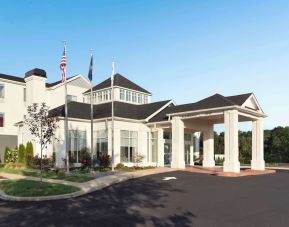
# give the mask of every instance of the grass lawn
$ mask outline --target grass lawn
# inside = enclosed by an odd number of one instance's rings
[[[24,180],[2,180],[4,181],[0,181],[0,189],[4,191],[6,194],[14,196],[26,197],[41,196],[45,196],[58,195],[70,193],[75,192],[80,190],[79,188],[72,186],[65,185],[59,184],[42,182],[38,181]]]
[[[94,179],[94,178],[89,176],[71,175],[65,175],[65,173],[57,173],[50,171],[48,172],[43,172],[43,178],[47,178],[54,179],[70,181],[74,182],[78,182],[80,183],[89,181]],[[23,175],[27,176],[40,177],[40,171],[35,170],[23,169],[4,168],[0,168],[0,172]]]

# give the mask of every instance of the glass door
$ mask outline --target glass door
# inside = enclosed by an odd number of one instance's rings
[[[169,143],[165,143],[164,146],[164,165],[170,165],[171,163],[171,144]]]
[[[190,145],[186,144],[185,145],[185,162],[186,166],[188,164],[190,164]]]

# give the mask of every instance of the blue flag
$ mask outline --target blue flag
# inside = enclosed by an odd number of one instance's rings
[[[93,56],[91,56],[91,59],[89,68],[88,77],[90,81],[92,81],[93,69]]]

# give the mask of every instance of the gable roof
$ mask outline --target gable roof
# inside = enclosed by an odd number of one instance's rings
[[[242,106],[246,101],[253,93],[246,93],[248,94],[244,94],[233,96],[226,96],[228,97],[218,94],[216,94],[206,98],[194,103],[185,104],[181,105],[171,106],[168,107],[152,118],[151,117],[150,122],[153,122],[164,121],[168,120],[168,115],[170,114],[184,112],[191,111],[195,111],[199,110],[216,108],[232,106]]]
[[[123,76],[117,73],[117,74],[114,75],[114,86],[117,86],[126,88],[149,94],[151,94],[150,92],[144,89]],[[111,85],[111,78],[109,78],[98,84],[93,87],[93,91],[98,90],[104,89],[105,88],[109,88]],[[85,92],[84,93],[84,94],[90,92],[90,89]]]
[[[50,88],[51,87],[55,86],[62,83],[62,80],[57,81],[52,83],[46,83],[46,87]],[[68,77],[67,80],[71,80],[70,79],[75,77],[79,75],[75,75],[75,76]]]
[[[226,96],[226,98],[230,100],[236,104],[242,106],[245,102],[253,93],[248,93],[239,95],[231,96]]]
[[[0,72],[0,78],[8,80],[13,81],[24,83],[25,83],[25,82],[24,78],[20,77],[13,76],[5,74],[1,74]],[[51,83],[46,83],[46,87],[49,88],[57,85],[61,83],[63,81],[61,80]],[[79,75],[74,75],[76,76],[72,76],[66,79],[68,80],[77,76]]]
[[[0,72],[0,78],[8,80],[16,81],[17,82],[25,83],[24,78],[13,76],[5,74],[1,74]]]
[[[164,101],[156,102],[141,105],[137,105],[114,101],[114,109],[115,117],[117,117],[138,120],[143,120],[157,111],[169,102],[171,101],[169,100]],[[68,117],[73,118],[83,119],[90,120],[90,104],[77,102],[69,102],[68,105]],[[93,118],[95,119],[106,118],[111,117],[111,102],[100,104],[93,106]],[[65,106],[63,105],[51,110],[51,113],[56,114],[63,117],[65,116]]]

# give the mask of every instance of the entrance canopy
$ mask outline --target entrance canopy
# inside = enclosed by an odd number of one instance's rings
[[[226,97],[219,94],[214,95],[195,103],[173,106],[167,108],[152,118],[148,125],[154,125],[154,127],[166,128],[169,127],[172,131],[172,167],[181,168],[185,168],[184,159],[184,134],[185,130],[199,131],[203,132],[204,145],[203,150],[203,167],[215,167],[214,154],[214,124],[225,123],[225,151],[224,172],[240,172],[238,137],[238,122],[243,122],[248,121],[252,122],[252,169],[261,170],[265,169],[263,145],[263,128],[262,119],[266,116],[253,93],[239,95]]]

